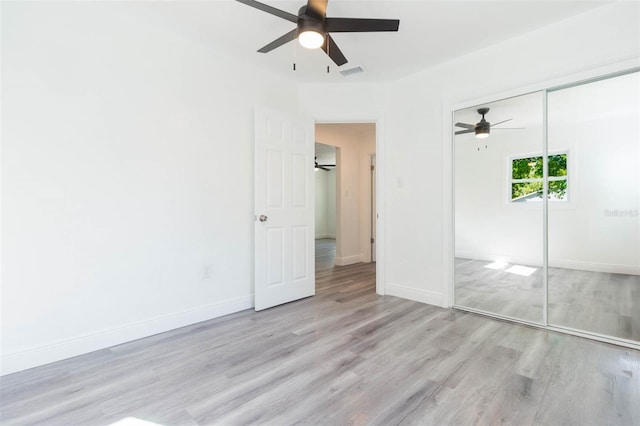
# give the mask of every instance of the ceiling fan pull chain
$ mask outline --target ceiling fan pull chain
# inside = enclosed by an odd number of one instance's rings
[[[293,71],[296,71],[296,62],[297,56],[296,43],[294,43],[293,46]]]
[[[326,48],[326,52],[329,58],[331,57],[330,53],[330,47],[329,38],[328,40],[329,35],[327,33],[325,37]],[[327,65],[327,74],[331,73],[330,72],[330,67],[331,66]]]

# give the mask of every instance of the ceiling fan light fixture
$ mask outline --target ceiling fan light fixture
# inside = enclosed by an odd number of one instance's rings
[[[398,31],[400,21],[396,19],[335,18],[326,16],[326,12],[328,0],[308,0],[299,10],[297,15],[254,0],[236,0],[236,1],[296,24],[296,28],[257,50],[261,53],[267,53],[298,38],[299,43],[304,47],[310,49],[321,48],[338,67],[347,63],[348,61],[330,34],[334,32],[349,33]]]
[[[489,137],[490,131],[490,123],[485,120],[483,114],[483,116],[482,120],[478,123],[476,124],[475,128],[475,132],[476,138],[483,139]]]
[[[305,30],[299,34],[298,38],[300,45],[306,48],[311,49],[316,49],[321,47],[324,43],[325,36],[321,33],[317,31],[313,30]]]

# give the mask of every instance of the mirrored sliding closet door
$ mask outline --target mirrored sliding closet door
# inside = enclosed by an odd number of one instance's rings
[[[544,291],[543,282],[543,204],[542,200],[543,176],[543,92],[538,92],[455,111],[454,116],[454,158],[455,248],[454,295],[455,305],[472,310],[539,324],[543,322]]]
[[[640,347],[640,71],[634,70],[463,109],[454,112],[454,300],[454,307],[633,347]]]
[[[548,147],[550,159],[549,176],[550,199],[548,205],[548,286],[549,290],[548,321],[551,325],[632,341],[640,342],[640,74],[636,72],[548,92]]]

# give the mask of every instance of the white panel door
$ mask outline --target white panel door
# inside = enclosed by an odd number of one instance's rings
[[[315,295],[314,200],[314,126],[311,120],[267,109],[257,108],[255,118],[255,310],[261,310],[309,296]]]

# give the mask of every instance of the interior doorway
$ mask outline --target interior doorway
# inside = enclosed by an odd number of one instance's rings
[[[316,151],[315,179],[316,189],[315,199],[316,227],[316,264],[326,271],[333,256],[332,268],[374,262],[376,258],[375,238],[376,226],[375,166],[376,144],[376,123],[316,123],[315,129]]]
[[[336,240],[336,205],[337,197],[336,193],[337,183],[336,179],[337,171],[337,158],[340,147],[315,142],[315,165],[314,170],[315,192],[315,249],[316,275],[332,270],[335,264]]]

